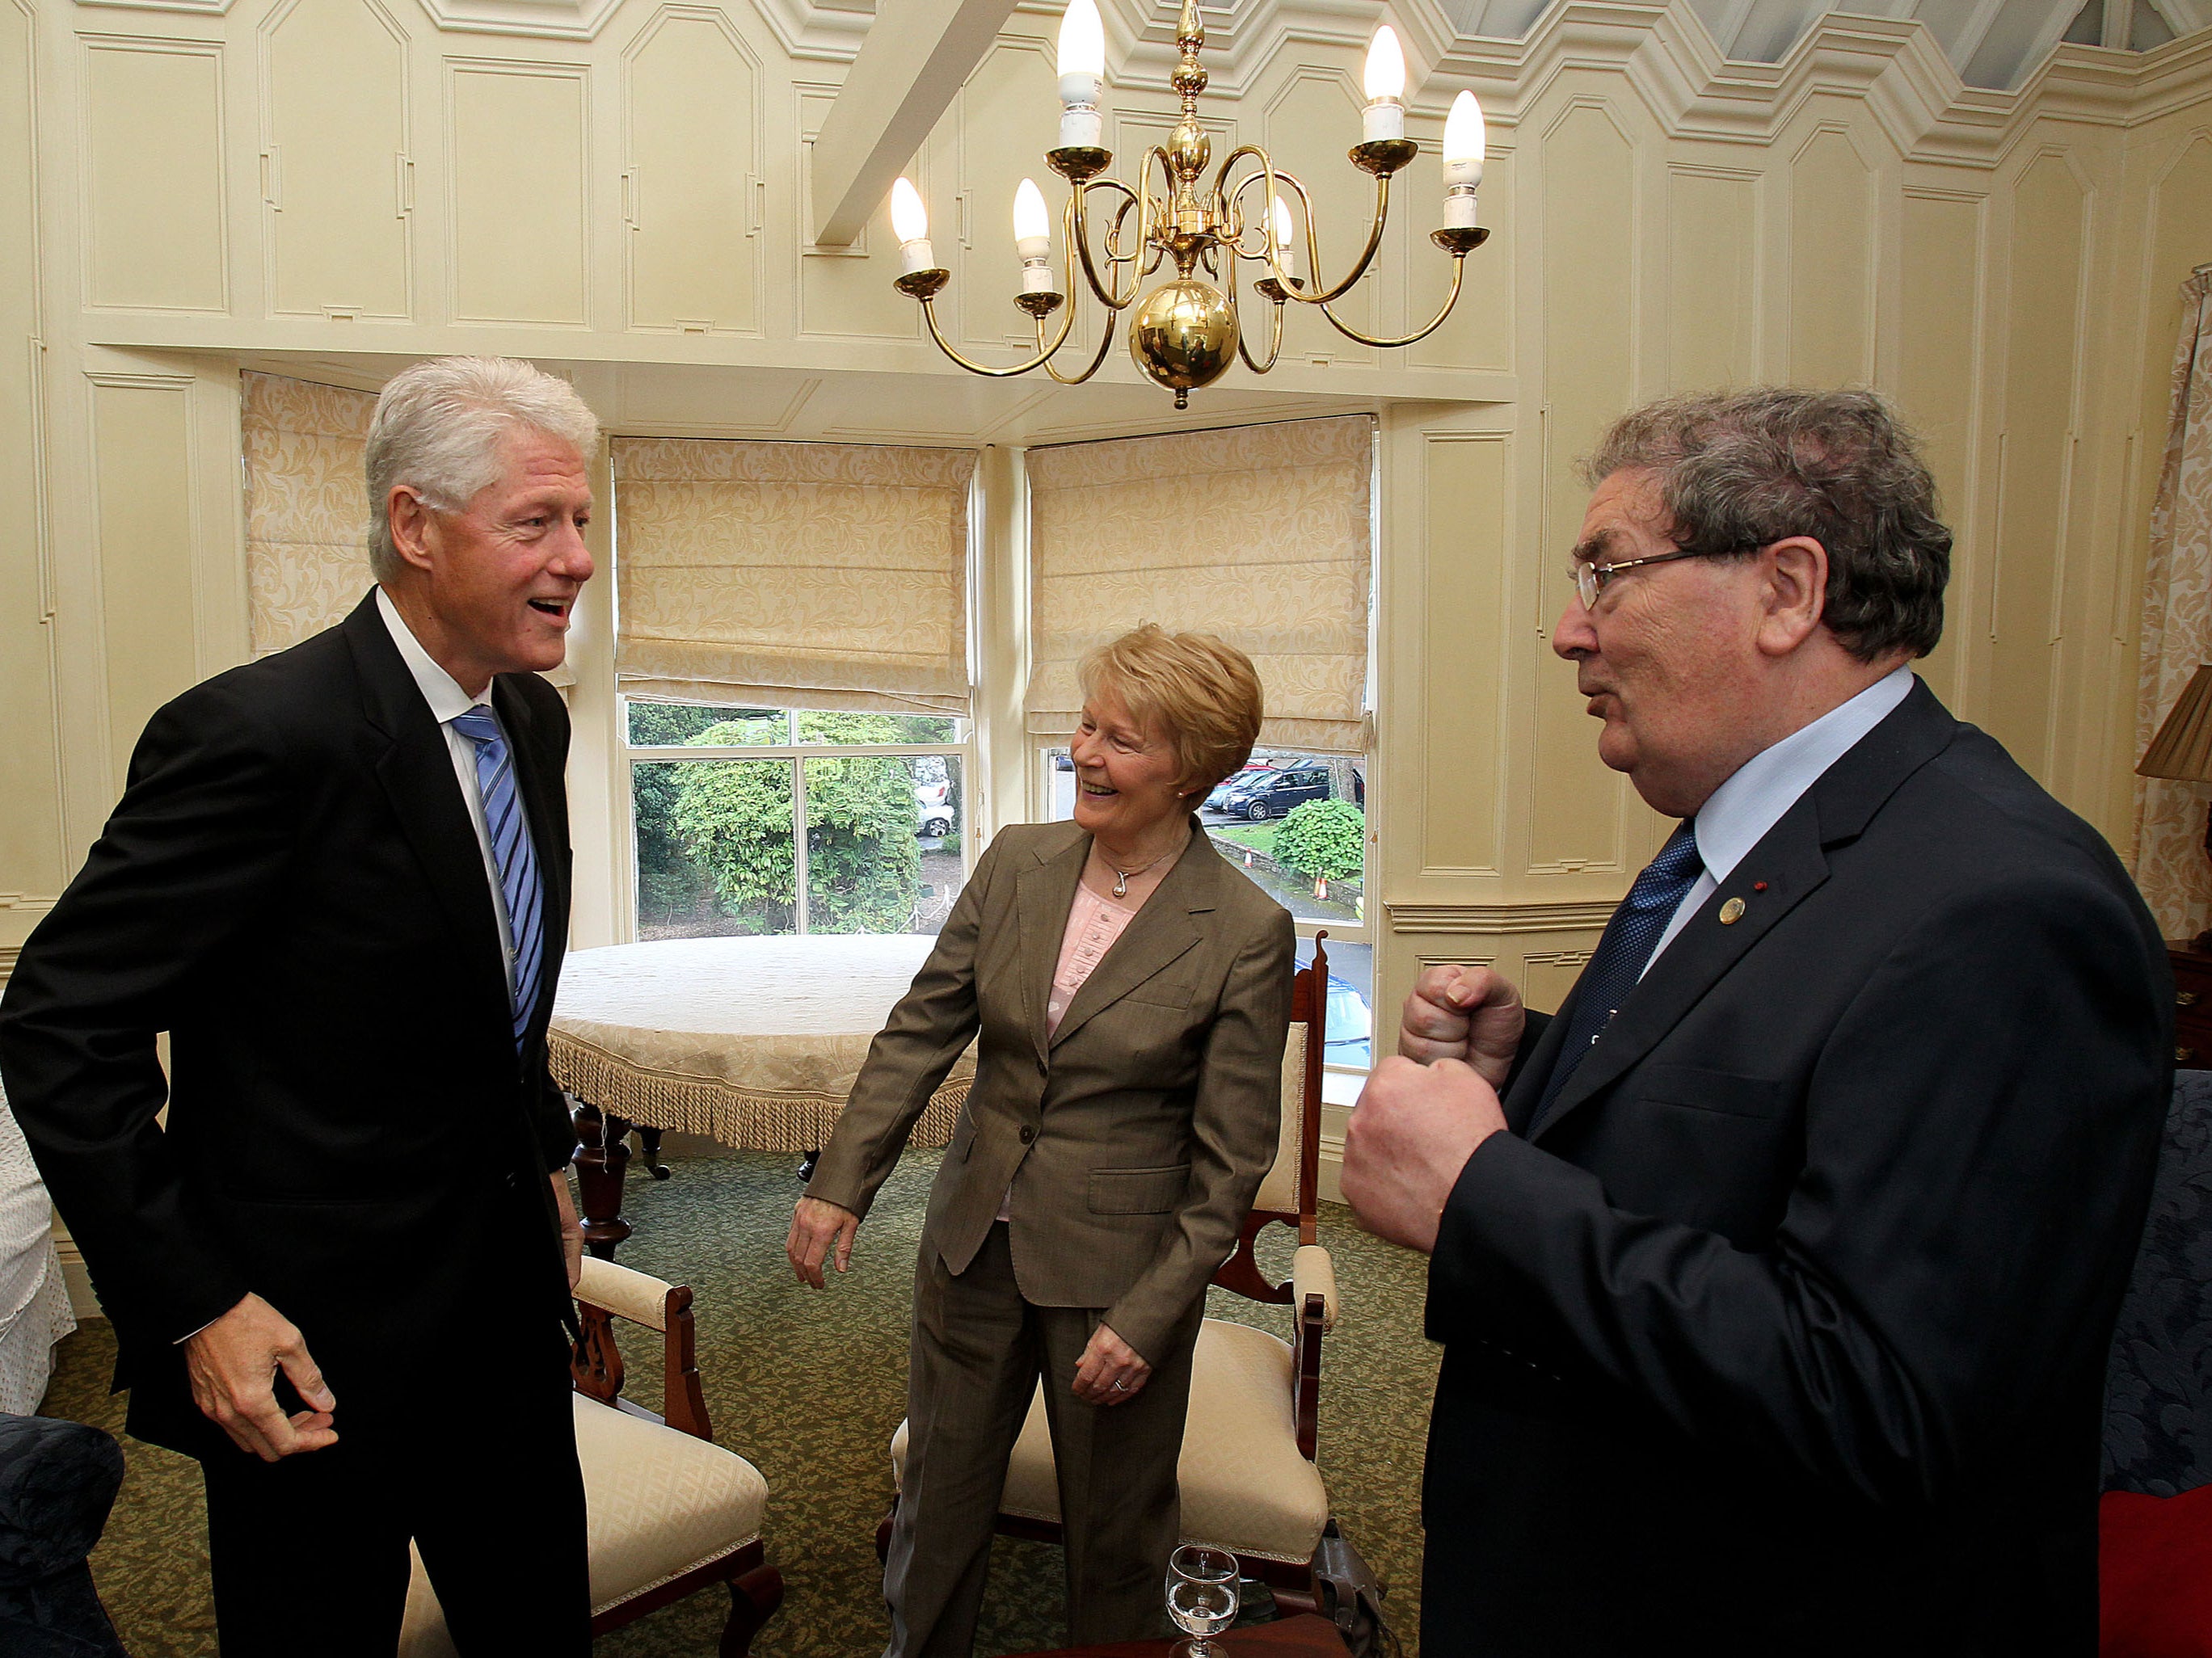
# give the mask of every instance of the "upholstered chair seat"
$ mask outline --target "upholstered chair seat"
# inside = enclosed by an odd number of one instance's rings
[[[1318,1469],[1298,1452],[1293,1406],[1294,1360],[1291,1345],[1269,1332],[1211,1318],[1202,1324],[1193,1365],[1191,1396],[1179,1467],[1182,1537],[1252,1558],[1304,1566],[1313,1558],[1328,1514],[1328,1497]],[[1056,1526],[1061,1518],[1041,1383],[1013,1452],[1001,1502],[1002,1513]],[[908,1430],[902,1422],[891,1442],[894,1483],[902,1487]]]
[[[690,1291],[614,1264],[588,1260],[577,1293],[585,1327],[573,1405],[577,1448],[585,1483],[593,1631],[600,1634],[713,1583],[728,1582],[734,1607],[720,1647],[725,1658],[736,1658],[781,1598],[781,1578],[765,1559],[761,1534],[768,1484],[750,1461],[712,1442],[691,1356]],[[606,1328],[610,1313],[647,1325],[667,1335],[665,1417],[656,1416],[620,1396],[621,1363]],[[455,1658],[441,1609],[416,1552],[398,1658]]]

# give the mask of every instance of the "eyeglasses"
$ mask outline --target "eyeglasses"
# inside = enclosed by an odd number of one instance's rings
[[[1601,564],[1580,560],[1571,560],[1567,570],[1574,582],[1583,609],[1593,610],[1610,581],[1620,573],[1646,566],[1686,559],[1728,556],[1743,550],[1733,549],[1690,550]]]

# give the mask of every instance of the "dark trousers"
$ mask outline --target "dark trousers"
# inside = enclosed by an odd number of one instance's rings
[[[409,1540],[415,1540],[463,1658],[526,1652],[533,1658],[585,1658],[590,1649],[590,1605],[583,1485],[575,1450],[569,1382],[557,1324],[545,1329],[505,1343],[507,1357],[479,1339],[461,1351],[489,1382],[464,1390],[430,1376],[410,1401],[354,1401],[340,1390],[337,1445],[267,1464],[241,1450],[204,1459],[213,1586],[223,1658],[393,1658],[410,1579]]]
[[[1066,1543],[1070,1639],[1076,1646],[1139,1639],[1164,1632],[1164,1572],[1179,1531],[1178,1460],[1187,1413],[1192,1356],[1203,1307],[1195,1303],[1135,1398],[1120,1406],[1091,1406],[1071,1391],[1079,1360],[1103,1309],[1035,1306],[1021,1297],[1012,1266],[1007,1224],[996,1223],[965,1272],[954,1277],[927,1242],[918,1264],[910,1353],[908,1450],[884,1576],[893,1632],[885,1658],[966,1658],[973,1645],[995,1520],[1009,1460],[1042,1374]]]

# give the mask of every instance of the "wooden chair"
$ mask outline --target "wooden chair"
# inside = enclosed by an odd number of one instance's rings
[[[1316,938],[1314,963],[1297,973],[1282,1075],[1282,1114],[1276,1160],[1260,1188],[1236,1249],[1214,1276],[1215,1285],[1256,1302],[1292,1308],[1291,1341],[1246,1324],[1206,1318],[1196,1345],[1185,1436],[1178,1465],[1183,1539],[1237,1553],[1246,1576],[1267,1582],[1283,1612],[1319,1610],[1314,1560],[1328,1515],[1328,1492],[1315,1462],[1322,1337],[1337,1317],[1337,1293],[1330,1256],[1317,1242],[1318,1151],[1328,968],[1322,933]],[[1011,1460],[996,1528],[1003,1534],[1054,1543],[1062,1541],[1056,1479],[1040,1382]],[[1273,1224],[1292,1227],[1299,1239],[1288,1282],[1271,1283],[1255,1259],[1255,1238]],[[908,1429],[902,1421],[890,1445],[894,1488],[902,1482]],[[891,1521],[878,1527],[878,1554],[887,1552]]]
[[[582,1332],[572,1363],[577,1447],[586,1486],[593,1636],[621,1627],[667,1604],[726,1583],[733,1605],[718,1647],[722,1658],[744,1658],[751,1638],[779,1606],[784,1591],[781,1574],[766,1562],[759,1529],[768,1493],[765,1481],[749,1461],[714,1444],[696,1367],[690,1290],[608,1261],[586,1257],[576,1293]],[[663,1409],[658,1416],[621,1395],[625,1374],[611,1322],[617,1315],[664,1335]],[[454,1652],[437,1600],[416,1553],[398,1658],[449,1658]]]

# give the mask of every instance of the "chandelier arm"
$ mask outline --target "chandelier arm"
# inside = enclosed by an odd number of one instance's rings
[[[931,335],[943,353],[957,364],[972,374],[994,378],[1009,378],[1030,372],[1042,365],[1048,366],[1050,358],[1064,343],[1073,313],[1071,308],[1067,319],[1063,319],[1059,337],[1049,349],[1042,349],[1028,361],[1012,367],[994,367],[972,361],[955,348],[942,331],[936,318],[932,300],[923,299],[920,302]],[[1043,323],[1040,318],[1037,324],[1041,345]]]
[[[1239,257],[1266,261],[1277,283],[1287,285],[1287,274],[1267,246],[1258,254],[1246,251],[1240,243],[1243,231],[1241,198],[1252,184],[1265,179],[1268,188],[1265,238],[1272,245],[1272,204],[1276,197],[1278,182],[1289,187],[1305,207],[1309,266],[1317,270],[1317,250],[1313,234],[1314,216],[1310,194],[1297,176],[1275,167],[1268,153],[1259,146],[1245,145],[1232,152],[1223,165],[1220,178],[1224,184],[1231,163],[1245,155],[1257,158],[1260,169],[1246,174],[1229,194],[1223,208],[1225,221],[1233,212],[1237,223],[1238,236],[1228,240]],[[1371,245],[1366,258],[1371,259],[1374,251]],[[1358,279],[1357,272],[1343,287]]]
[[[1320,260],[1311,202],[1301,185],[1297,190],[1307,208],[1305,226],[1309,269],[1314,272],[1314,292],[1289,291],[1288,297],[1301,303],[1324,307],[1344,295],[1366,274],[1379,249],[1388,215],[1389,175],[1376,175],[1376,205],[1367,242],[1355,264],[1342,281],[1332,286],[1323,283],[1320,276]]]
[[[1137,254],[1116,254],[1114,251],[1121,225],[1138,197],[1118,180],[1088,181],[1075,187],[1069,205],[1066,240],[1079,255],[1083,273],[1091,289],[1101,304],[1117,313],[1134,301],[1141,276],[1133,273],[1128,294],[1120,294],[1117,282],[1102,282],[1091,248],[1085,199],[1090,189],[1101,188],[1119,193],[1125,197],[1107,229],[1105,249],[1109,276],[1114,266],[1135,259]]]
[[[1070,386],[1083,384],[1095,374],[1115,337],[1116,318],[1110,313],[1101,318],[1101,331],[1097,348],[1087,366],[1079,374],[1073,376],[1061,375],[1048,355],[1042,363],[1048,374],[1060,384]]]
[[[1464,254],[1453,254],[1452,284],[1438,312],[1430,323],[1415,331],[1396,337],[1376,337],[1364,334],[1339,319],[1327,303],[1321,306],[1322,315],[1339,332],[1360,343],[1378,348],[1399,348],[1416,343],[1432,333],[1447,319],[1461,292],[1464,270]]]
[[[1238,353],[1249,368],[1256,374],[1264,374],[1271,371],[1279,358],[1284,335],[1284,307],[1279,301],[1271,305],[1270,344],[1264,361],[1254,358],[1243,332],[1240,330],[1237,345]]]

